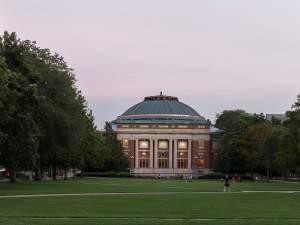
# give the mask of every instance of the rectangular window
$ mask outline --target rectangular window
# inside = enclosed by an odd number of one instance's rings
[[[149,149],[150,145],[149,140],[139,140],[139,149]]]
[[[188,168],[188,153],[185,151],[178,151],[177,154],[177,168],[182,169],[184,169]]]
[[[165,150],[169,149],[169,141],[167,140],[159,140],[158,143],[158,149],[167,149]]]
[[[167,151],[159,151],[158,154],[158,168],[169,168],[169,152]]]
[[[149,155],[149,151],[139,151],[139,168],[149,168],[149,162],[150,158]]]
[[[177,144],[177,148],[180,150],[187,150],[188,148],[188,141],[186,140],[178,140]]]

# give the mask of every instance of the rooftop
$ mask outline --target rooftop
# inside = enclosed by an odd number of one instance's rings
[[[120,123],[160,123],[183,124],[206,124],[208,123],[204,117],[200,116],[198,112],[191,107],[179,101],[178,97],[163,95],[161,92],[160,95],[150,96],[145,97],[143,101],[132,106],[114,121],[113,122],[117,124]]]

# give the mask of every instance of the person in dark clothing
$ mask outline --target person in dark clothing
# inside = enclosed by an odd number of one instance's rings
[[[224,192],[230,192],[230,178],[227,174],[224,179]]]

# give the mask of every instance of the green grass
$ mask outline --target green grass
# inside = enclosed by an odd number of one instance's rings
[[[91,178],[75,180],[51,182],[20,182],[16,184],[0,183],[0,196],[7,196],[25,194],[92,193],[133,193],[120,195],[68,196],[24,197],[20,198],[13,197],[7,198],[0,198],[0,225],[77,225],[81,224],[90,225],[97,225],[101,224],[108,225],[116,224],[129,225],[135,224],[142,225],[159,225],[163,224],[182,225],[200,224],[205,225],[233,224],[258,225],[280,224],[295,225],[300,225],[300,193],[245,193],[241,191],[300,191],[300,183],[260,183],[248,182],[236,183],[232,185],[232,193],[222,193],[223,185],[220,181],[197,180],[190,183],[178,180],[130,179],[104,178]],[[198,192],[217,192],[215,193],[196,193]]]

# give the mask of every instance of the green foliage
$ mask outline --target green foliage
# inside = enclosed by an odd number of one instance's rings
[[[291,110],[286,112],[288,119],[289,120],[285,121],[285,125],[289,128],[290,133],[289,144],[289,153],[293,155],[294,155],[293,160],[295,165],[293,169],[295,171],[300,174],[300,95],[297,96],[297,101],[292,105],[292,109]]]
[[[124,171],[127,167],[127,161],[123,153],[123,149],[121,143],[117,139],[116,133],[114,132],[110,123],[106,122],[105,127],[105,132],[96,132],[96,137],[94,143],[94,148],[91,148],[88,154],[85,154],[86,166],[83,170],[89,172],[120,171]]]
[[[292,107],[292,110],[287,112],[288,119],[283,125],[280,121],[273,119],[270,121],[265,120],[264,115],[250,114],[242,110],[230,111],[225,111],[217,117],[216,126],[224,130],[224,135],[222,136],[217,159],[217,169],[222,172],[231,173],[237,173],[241,174],[248,173],[252,174],[259,173],[268,177],[274,175],[279,175],[283,176],[292,175],[299,172],[300,158],[300,153],[299,148],[300,144],[300,95],[297,101]]]
[[[245,173],[249,169],[246,164],[248,158],[244,152],[245,146],[245,142],[243,138],[248,128],[252,125],[262,123],[264,120],[263,116],[254,114],[254,115],[249,114],[242,110],[237,110],[233,111],[225,111],[219,115],[216,121],[216,127],[223,129],[225,131],[222,140],[221,138],[220,148],[218,152],[217,170],[228,173]]]
[[[15,33],[4,32],[0,40],[0,148],[0,164],[11,170],[11,176],[19,169],[36,170],[36,179],[40,180],[43,169],[48,170],[52,168],[54,180],[57,168],[67,170],[68,168],[97,167],[106,168],[110,170],[120,170],[122,151],[114,136],[114,132],[103,136],[97,132],[92,113],[88,110],[86,101],[77,88],[74,72],[58,53],[52,54],[49,49],[43,49],[37,46],[35,42],[19,40]]]
[[[34,80],[32,76],[23,76],[22,72],[26,73],[27,72],[20,61],[22,60],[23,56],[19,51],[14,51],[14,47],[18,45],[19,41],[16,36],[5,33],[3,39],[0,38],[0,68],[1,73],[0,84],[0,88],[1,92],[0,97],[0,109],[1,115],[0,122],[1,126],[0,129],[0,163],[9,169],[11,176],[11,182],[15,181],[15,174],[17,169],[26,169],[33,166],[35,162],[39,143],[38,137],[40,132],[34,119],[34,109],[38,104],[37,85],[31,81]],[[10,69],[10,65],[14,66],[19,65],[19,69],[14,71]]]

